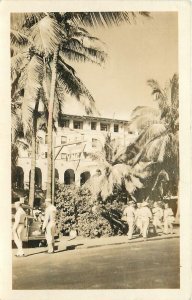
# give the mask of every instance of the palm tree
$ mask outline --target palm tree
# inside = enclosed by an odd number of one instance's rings
[[[158,105],[158,108],[142,107],[138,107],[133,111],[132,116],[131,126],[133,130],[137,130],[139,133],[138,137],[132,145],[128,146],[127,151],[127,156],[133,165],[138,163],[140,161],[152,161],[156,163],[155,168],[157,174],[163,169],[168,172],[170,180],[170,188],[172,188],[172,193],[177,193],[177,189],[179,172],[179,110],[178,112],[179,105],[178,88],[179,90],[178,75],[174,74],[173,78],[168,83],[163,90],[156,80],[149,80],[148,83],[152,90],[152,95],[154,95]]]
[[[27,43],[33,45],[26,50],[27,40],[27,36],[24,41],[24,51],[15,54],[12,58],[12,73],[14,78],[12,88],[13,92],[12,99],[15,99],[19,93],[18,88],[21,90],[25,85],[25,94],[22,101],[22,105],[24,124],[30,125],[33,124],[32,129],[32,149],[35,149],[32,152],[30,194],[30,203],[33,203],[34,193],[35,163],[36,136],[38,107],[40,99],[40,94],[47,110],[48,106],[50,95],[52,73],[49,63],[52,63],[49,54],[45,58],[45,49],[38,48],[34,48],[35,43],[30,39]],[[62,53],[61,54],[58,61],[58,78],[56,84],[55,107],[52,113],[52,125],[53,127],[53,115],[55,119],[62,108],[63,96],[65,91],[74,95],[80,100],[80,96],[84,94],[89,98],[90,104],[86,106],[87,112],[90,112],[94,106],[94,101],[91,95],[81,81],[76,75],[74,69],[66,63]],[[92,47],[83,47],[75,36],[79,37],[84,36],[89,40],[95,39],[89,35],[87,31],[79,28],[75,28],[72,33],[72,25],[68,30],[69,38],[63,43],[63,47],[67,55],[72,55],[73,57],[75,53],[77,59],[82,58],[96,62],[103,61],[106,54]],[[17,31],[11,31],[12,44],[20,45],[23,40],[23,34],[18,35]],[[21,60],[26,62],[19,72],[18,70],[18,66]],[[25,59],[27,54],[29,62]],[[15,52],[15,48],[13,48],[13,53]],[[45,59],[47,63],[43,63]],[[98,54],[99,59],[96,58]],[[51,111],[50,106],[49,109]]]
[[[86,25],[93,26],[97,25],[108,26],[114,24],[118,25],[123,22],[129,22],[136,17],[136,13],[119,12],[102,13],[53,13],[21,14],[12,15],[12,19],[14,19],[18,26],[27,28],[34,43],[36,50],[40,56],[43,52],[43,59],[46,64],[45,71],[48,64],[51,73],[50,88],[47,94],[48,98],[48,169],[47,192],[47,197],[51,198],[52,194],[51,188],[53,159],[52,146],[53,117],[55,100],[58,77],[58,66],[59,60],[62,60],[62,65],[67,73],[71,75],[74,79],[75,76],[73,71],[65,64],[64,55],[68,56],[68,58],[75,58],[86,61],[91,57],[94,62],[98,57],[100,61],[104,59],[103,53],[97,49],[93,49],[92,47],[85,47],[83,40],[88,37],[88,32],[77,25],[80,23]],[[81,87],[81,95],[85,93],[93,106],[93,99],[79,79],[78,82]],[[148,16],[150,15],[146,12],[140,14],[144,16]],[[25,41],[24,34],[21,38]],[[76,30],[76,36],[73,35]],[[78,40],[77,36],[82,38]],[[46,82],[47,77],[45,77]],[[48,91],[47,86],[46,89]]]
[[[119,144],[116,140],[112,140],[110,135],[107,135],[104,145],[101,151],[94,153],[88,155],[93,159],[97,161],[99,169],[102,170],[102,174],[100,176],[96,175],[92,177],[86,182],[84,186],[90,190],[93,195],[97,198],[100,196],[103,200],[112,195],[115,189],[125,189],[130,197],[133,198],[134,193],[137,189],[141,189],[143,187],[142,180],[149,176],[148,167],[151,163],[138,163],[137,165],[133,166],[126,164],[122,159],[125,147],[119,145]]]
[[[41,59],[37,56],[30,57],[29,51],[32,43],[26,35],[13,29],[11,32],[11,64],[12,86],[12,104],[20,106],[20,115],[21,113],[20,123],[22,127],[24,136],[30,136],[31,158],[31,163],[29,199],[29,204],[33,207],[35,192],[35,178],[36,156],[36,148],[37,130],[39,121],[41,116],[41,121],[46,122],[44,119],[42,120],[43,115],[39,111],[39,106],[40,98],[42,98],[42,84],[43,64]],[[12,126],[14,129],[14,124]],[[17,121],[17,125],[19,124]]]

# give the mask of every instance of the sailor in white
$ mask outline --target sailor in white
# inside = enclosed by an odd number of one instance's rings
[[[159,206],[157,202],[154,202],[152,211],[153,217],[153,224],[155,228],[156,233],[157,231],[158,226],[162,231],[162,223],[163,213],[163,209]]]
[[[125,209],[123,213],[124,216],[126,216],[128,225],[129,226],[128,233],[128,239],[131,240],[132,238],[135,222],[135,214],[134,201],[129,201],[128,205]]]
[[[13,238],[16,245],[18,249],[16,256],[19,257],[20,257],[24,256],[24,252],[22,246],[22,232],[23,232],[26,215],[26,214],[22,207],[21,208],[21,203],[22,202],[18,201],[16,202],[15,203],[16,212],[15,217],[15,221],[13,227]]]
[[[42,230],[45,231],[45,236],[47,241],[48,247],[48,252],[49,254],[54,253],[54,237],[56,229],[56,207],[52,204],[51,203],[51,199],[46,199],[45,201],[46,207],[45,214],[45,218],[43,223]]]
[[[170,208],[168,203],[165,203],[164,216],[164,234],[168,234],[169,233],[169,229],[170,229],[170,233],[173,234],[173,224],[175,220],[173,212],[171,208]]]
[[[140,211],[141,211],[141,203],[137,203],[136,216],[136,222],[135,222],[137,227],[139,230],[140,236],[142,233],[142,223]]]
[[[141,223],[143,239],[145,240],[147,239],[148,231],[149,227],[150,219],[152,219],[152,215],[151,211],[148,206],[149,205],[148,202],[144,201],[142,204],[140,212],[141,219]]]

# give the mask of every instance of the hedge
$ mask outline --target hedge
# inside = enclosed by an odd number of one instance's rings
[[[60,231],[63,235],[69,235],[71,230],[77,230],[78,235],[92,238],[104,236],[120,235],[126,232],[127,229],[125,225],[120,221],[124,205],[122,202],[116,201],[112,201],[112,204],[109,198],[107,203],[104,203],[92,198],[92,196],[88,190],[82,187],[78,187],[74,185],[64,185],[58,183],[55,190],[55,204],[57,208],[58,213],[57,218]]]

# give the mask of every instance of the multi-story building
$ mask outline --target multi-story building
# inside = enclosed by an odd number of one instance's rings
[[[97,151],[101,151],[107,133],[110,133],[112,139],[116,139],[119,144],[123,145],[127,145],[136,138],[136,133],[131,133],[129,130],[129,122],[124,120],[119,120],[100,117],[69,115],[63,114],[54,134],[54,154],[55,176],[61,183],[68,184],[74,183],[81,186],[89,177],[93,175],[98,167],[98,162],[91,159],[89,153]],[[40,141],[37,146],[36,168],[35,181],[37,187],[43,190],[46,190],[47,171],[47,136],[45,132],[39,130],[38,135]],[[30,151],[20,149],[17,170],[15,178],[15,186],[27,189],[29,186],[30,170],[31,166]]]

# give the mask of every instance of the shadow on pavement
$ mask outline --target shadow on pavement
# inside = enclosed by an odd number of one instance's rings
[[[55,254],[58,253],[70,250],[75,250],[76,248],[76,247],[85,245],[81,243],[79,244],[66,246],[66,248],[65,249],[56,251]]]
[[[25,254],[25,258],[26,257],[32,256],[44,253],[47,253],[47,250],[43,251],[41,251],[33,253],[27,254]]]
[[[54,253],[55,254],[63,252],[70,250],[75,250],[76,248],[76,247],[85,245],[81,243],[79,243],[79,244],[66,246],[66,248],[61,250],[57,250],[59,248],[54,249],[56,250]],[[47,252],[47,250],[42,250],[44,251],[40,251],[33,253],[27,254],[23,257],[35,256],[33,255],[44,254],[42,253],[46,254]]]

